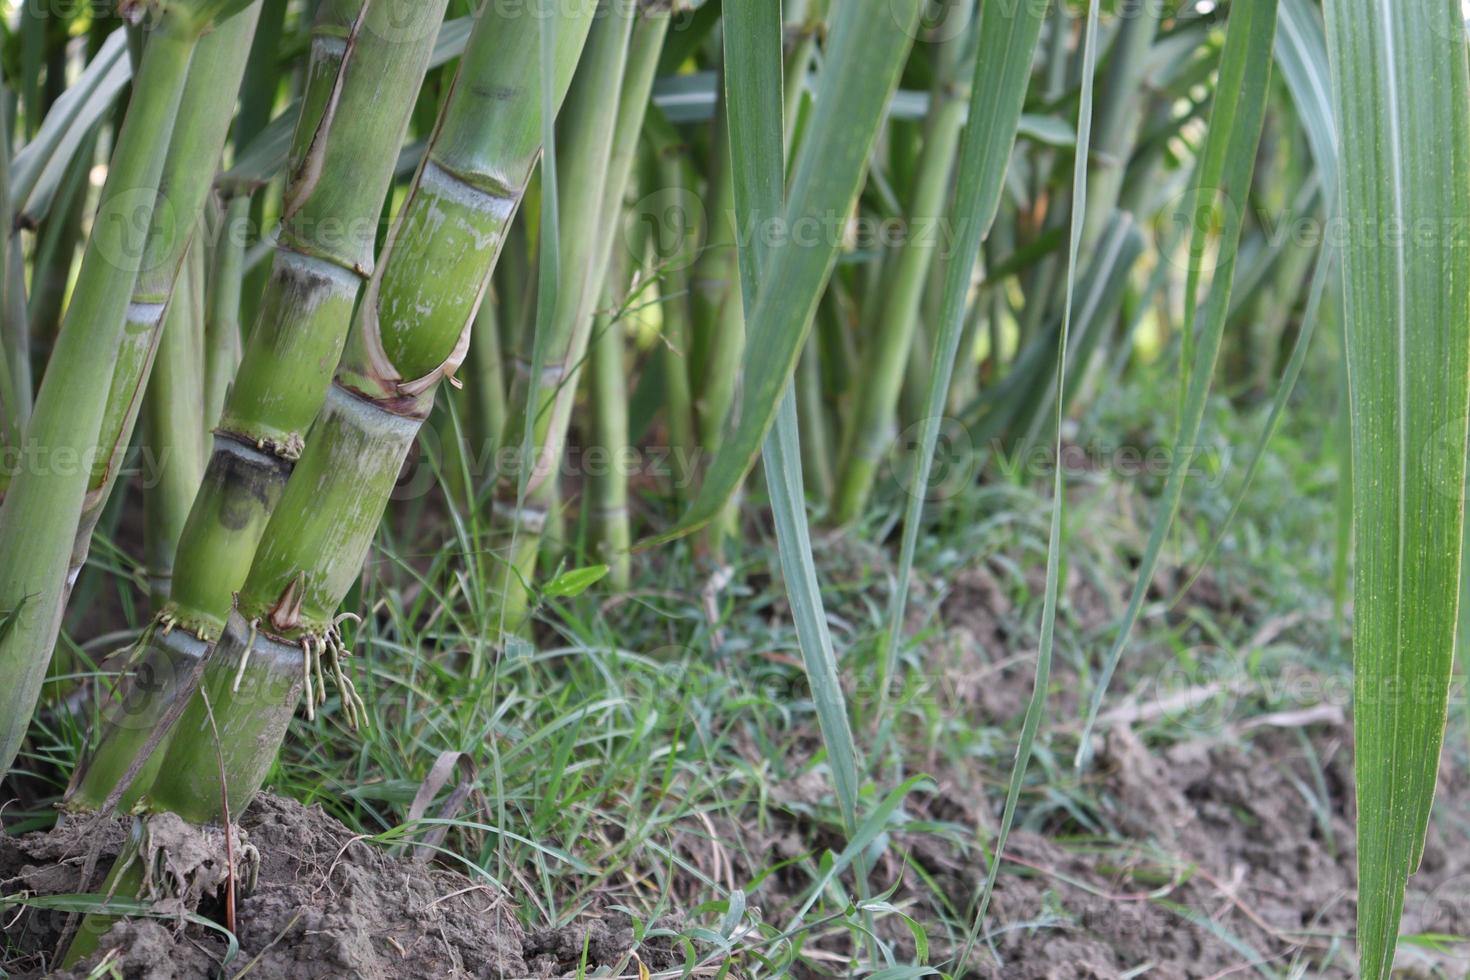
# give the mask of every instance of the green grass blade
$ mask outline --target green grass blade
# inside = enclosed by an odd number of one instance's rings
[[[920,422],[918,446],[912,462],[914,470],[907,485],[913,489],[905,511],[903,536],[879,686],[880,698],[886,695],[902,627],[924,502],[923,488],[927,486],[965,319],[971,271],[997,212],[1047,4],[1043,3],[1002,4],[985,2],[981,9],[977,30],[979,46],[971,88],[969,116],[957,166],[957,194],[952,214],[956,225],[955,245],[945,271],[940,321],[937,325],[924,418]]]
[[[812,553],[803,482],[797,414],[792,383],[788,381],[772,432],[765,438],[763,454],[784,580],[847,834],[855,833],[860,767]],[[781,213],[784,179],[781,18],[779,4],[734,4],[725,11],[724,37],[727,120],[737,227],[760,228]],[[757,271],[773,252],[780,259],[781,249],[769,249],[764,235],[739,236],[737,247],[743,305],[748,317],[756,315],[760,286]]]
[[[1470,75],[1460,6],[1441,0],[1329,0],[1325,8],[1334,100],[1340,135],[1341,209],[1349,233],[1343,251],[1344,309],[1350,404],[1354,510],[1354,646],[1360,975],[1371,980],[1387,975],[1392,963],[1406,880],[1421,858],[1445,723],[1458,607],[1470,350],[1470,271],[1463,228],[1470,211]]]
[[[860,4],[843,5],[834,20],[818,85],[817,101],[795,161],[790,197],[780,227],[740,229],[741,233],[780,237],[779,260],[763,263],[759,293],[749,327],[743,370],[742,406],[693,503],[676,528],[654,540],[664,541],[687,534],[708,524],[720,514],[751,468],[776,418],[779,402],[791,379],[823,289],[835,263],[841,239],[839,224],[851,213],[866,173],[869,155],[914,36],[921,4],[916,0],[895,0],[876,11]]]
[[[1195,186],[1200,193],[1191,194],[1192,206],[1185,214],[1192,223],[1213,212],[1215,202],[1221,203],[1226,221],[1218,247],[1218,259],[1205,301],[1196,318],[1186,321],[1186,332],[1199,335],[1176,433],[1172,466],[1157,504],[1151,533],[1142,556],[1137,579],[1117,635],[1106,658],[1088,709],[1075,763],[1083,767],[1090,755],[1090,735],[1110,682],[1142,608],[1170,526],[1178,512],[1190,468],[1185,457],[1196,444],[1228,314],[1242,222],[1241,215],[1251,185],[1259,140],[1269,95],[1276,8],[1275,0],[1232,6],[1222,55],[1216,97]],[[1189,253],[1195,263],[1203,250],[1193,243]]]
[[[1069,340],[1078,275],[1078,260],[1087,223],[1088,155],[1091,139],[1100,4],[1093,3],[1089,9],[1082,42],[1081,88],[1077,131],[1079,152],[1074,157],[1071,217],[1065,281],[1066,297],[1055,365],[1055,427],[1052,512],[1050,520],[1044,592],[1037,661],[1034,680],[1009,781],[1005,803],[986,877],[977,901],[974,919],[958,966],[964,971],[984,922],[1045,707],[1054,649],[1055,625],[1063,558],[1062,549],[1065,510],[1064,467],[1060,465],[1066,404],[1065,393]]]

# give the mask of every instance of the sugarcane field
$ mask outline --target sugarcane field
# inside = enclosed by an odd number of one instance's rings
[[[1470,703],[1457,642],[1470,631],[1465,510],[1470,433],[1470,3],[1459,0],[0,0],[0,977],[87,980],[978,978],[982,980],[1455,980],[1470,977]]]

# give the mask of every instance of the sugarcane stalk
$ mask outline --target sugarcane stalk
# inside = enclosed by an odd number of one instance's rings
[[[515,632],[527,626],[531,585],[562,459],[580,364],[587,350],[594,304],[600,296],[606,263],[599,230],[614,142],[618,104],[633,17],[624,4],[608,3],[589,34],[586,50],[558,124],[561,194],[559,200],[558,259],[562,279],[553,314],[543,324],[545,335],[532,337],[535,347],[545,351],[539,377],[528,377],[535,361],[534,350],[522,350],[512,400],[512,421],[507,430],[511,439],[524,430],[530,417],[529,474],[509,473],[498,482],[494,517],[506,549],[506,566],[495,573],[500,609],[496,619],[506,631]]]
[[[601,449],[602,465],[588,468],[587,495],[591,507],[589,523],[593,549],[610,568],[609,581],[614,588],[626,587],[631,580],[629,493],[629,474],[623,464],[629,448],[627,375],[625,363],[626,329],[619,309],[619,290],[626,280],[620,272],[628,265],[616,255],[615,243],[625,220],[624,200],[627,196],[653,83],[670,18],[669,10],[644,6],[631,32],[598,231],[598,251],[593,259],[603,268],[603,311],[598,314],[593,329],[592,363],[588,385],[594,447]],[[673,375],[685,383],[682,402],[676,397],[668,405],[676,466],[692,447],[692,417],[689,413],[687,378],[681,361]],[[665,328],[682,337],[686,330],[687,297],[680,295],[665,304]],[[665,344],[665,351],[674,351],[674,344]]]
[[[32,266],[33,272],[26,312],[28,337],[42,349],[53,343],[61,320],[67,287],[70,282],[78,248],[83,242],[83,227],[87,203],[89,174],[95,162],[98,133],[95,127],[82,140],[63,174],[50,206],[36,233]]]
[[[145,396],[143,411],[143,440],[153,461],[144,483],[146,568],[150,595],[155,610],[161,608],[168,599],[176,546],[190,506],[201,481],[207,456],[207,431],[204,425],[204,382],[197,340],[196,297],[202,286],[191,259],[186,259],[187,268],[169,300]],[[189,251],[193,257],[203,244],[196,241]]]
[[[135,77],[133,96],[119,132],[78,280],[27,430],[27,442],[44,450],[45,458],[27,459],[13,476],[0,507],[0,554],[13,557],[0,565],[0,605],[9,623],[0,640],[0,716],[5,727],[0,739],[0,768],[9,768],[27,729],[59,628],[67,587],[68,569],[107,400],[108,383],[121,340],[133,283],[143,258],[165,156],[194,48],[216,17],[238,12],[242,4],[208,0],[179,0],[161,9]]]
[[[674,250],[665,255],[661,242],[658,267],[662,332],[661,355],[664,361],[665,414],[674,469],[671,475],[675,499],[687,500],[693,491],[692,461],[699,442],[696,432],[694,397],[691,388],[693,330],[691,322],[691,267],[698,257],[697,245],[702,231],[697,225],[679,229]],[[688,173],[688,147],[662,115],[654,114],[647,128],[655,158],[654,174],[669,204],[677,205],[693,191]]]
[[[949,185],[969,97],[959,83],[959,52],[967,42],[968,32],[961,29],[942,44],[939,55],[948,68],[931,91],[931,116],[911,194],[907,225],[908,234],[892,264],[885,271],[875,307],[880,310],[859,370],[862,381],[843,439],[840,470],[832,503],[832,520],[839,525],[852,523],[864,509],[883,459],[892,446],[896,413],[918,321],[919,306],[933,257],[942,240],[935,230],[945,219]]]
[[[185,258],[224,145],[244,63],[244,51],[254,30],[259,5],[253,4],[205,36],[198,45],[200,55],[192,61],[160,181],[161,197],[166,203],[149,227],[139,274],[135,280],[112,370],[105,410],[67,574],[69,587],[85,564],[93,532],[115,484],[140,411],[175,286],[183,277]]]
[[[1136,141],[1146,90],[1143,84],[1149,49],[1153,44],[1164,5],[1160,3],[1137,3],[1120,22],[1106,68],[1100,80],[1092,133],[1086,205],[1082,242],[1082,254],[1090,253],[1107,227],[1113,210],[1118,204],[1127,167]]]
[[[705,461],[717,456],[724,441],[725,421],[735,399],[744,349],[745,325],[739,290],[733,184],[729,168],[728,136],[722,94],[717,105],[710,157],[708,222],[702,250],[691,269],[690,386],[701,455]],[[738,532],[738,493],[722,516],[702,532],[704,548],[718,561],[723,560],[725,540]]]
[[[359,288],[371,271],[376,227],[419,82],[424,76],[445,0],[431,0],[406,7],[354,0],[328,0],[314,29],[312,60],[291,156],[277,251],[258,315],[217,428],[213,455],[177,549],[175,586],[167,617],[208,638],[218,633],[249,567],[260,535],[304,444],[306,430],[320,406],[343,344]]]
[[[361,282],[371,270],[374,235],[418,85],[426,69],[445,0],[430,0],[404,8],[361,0],[325,0],[314,26],[307,85],[290,158],[279,242],[258,319],[225,402],[204,476],[178,539],[170,598],[137,659],[140,670],[158,679],[148,703],[174,704],[188,690],[196,672],[173,666],[187,661],[185,635],[208,642],[219,635],[273,508],[304,442],[304,433],[320,405],[343,343]],[[163,738],[150,723],[115,717],[108,720],[96,751],[108,764],[83,763],[69,788],[68,805],[75,810],[101,807],[126,771],[111,760],[131,759]],[[137,778],[122,801],[128,805],[147,785]],[[145,716],[163,716],[150,707]]]
[[[487,5],[476,23],[438,127],[356,314],[339,369],[301,457],[267,528],[223,635],[208,659],[199,695],[191,700],[149,793],[148,803],[198,822],[218,818],[227,786],[229,810],[238,813],[257,791],[303,693],[310,713],[325,697],[323,682],[336,682],[351,721],[361,709],[346,671],[337,608],[358,575],[400,470],[443,379],[453,377],[465,356],[477,308],[541,147],[540,32],[544,19],[513,5]],[[570,80],[594,12],[588,5],[571,5],[555,12],[554,89],[558,103]],[[222,775],[216,756],[210,713],[226,753]]]
[[[631,534],[628,511],[628,474],[621,464],[629,445],[628,428],[628,396],[625,372],[626,336],[622,319],[613,307],[611,291],[604,291],[604,311],[596,316],[590,355],[590,367],[588,381],[592,442],[602,455],[597,465],[588,465],[586,493],[593,550],[598,559],[609,566],[608,581],[613,589],[627,589],[631,579]]]
[[[251,200],[248,195],[232,195],[226,204],[216,245],[207,294],[208,311],[205,322],[205,422],[207,429],[213,430],[222,415],[228,392],[242,356],[240,309],[245,245],[250,217]]]
[[[245,148],[267,125],[275,108],[282,77],[291,78],[280,67],[281,41],[289,0],[263,0],[259,22],[242,83],[240,106],[233,132],[233,143],[238,148]],[[240,319],[242,324],[254,322],[270,271],[269,263],[261,262],[243,272],[247,282],[242,283]],[[248,223],[250,239],[246,244],[254,244],[265,225],[266,193],[252,195]]]

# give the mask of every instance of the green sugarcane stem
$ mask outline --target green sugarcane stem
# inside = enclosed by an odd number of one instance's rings
[[[145,830],[142,818],[134,818],[131,823],[128,836],[111,870],[102,883],[101,893],[110,898],[116,896],[130,899],[143,889],[145,877],[143,846]],[[84,915],[63,956],[60,964],[63,969],[70,969],[98,950],[101,939],[117,920],[100,909]]]
[[[596,318],[590,356],[588,383],[592,444],[600,453],[599,465],[588,465],[586,494],[593,551],[598,559],[609,566],[608,582],[614,590],[625,590],[631,582],[631,532],[628,508],[628,473],[623,463],[629,447],[628,424],[628,399],[625,356],[626,340],[624,324],[619,316],[603,313]]]
[[[698,450],[698,440],[695,430],[693,399],[687,370],[691,331],[687,292],[682,296],[678,295],[675,286],[669,281],[670,295],[660,304],[663,315],[661,355],[664,359],[665,411],[670,447],[671,487],[675,501],[688,502],[693,496],[695,475],[694,466]]]
[[[535,549],[533,553],[527,553],[523,564],[518,564],[516,568],[536,568],[555,569],[569,550],[571,543],[568,530],[568,513],[569,505],[565,487],[560,479],[553,478],[547,482],[547,489],[543,504],[545,519],[534,541]]]
[[[249,568],[258,541],[304,442],[305,432],[320,407],[343,344],[359,288],[371,270],[376,227],[419,82],[423,78],[446,0],[431,0],[406,6],[350,0],[324,2],[313,32],[311,63],[290,158],[279,240],[265,294],[221,416],[208,469],[178,545],[170,616],[210,636],[218,631]]]
[[[270,121],[284,77],[289,82],[291,75],[281,70],[281,39],[289,0],[263,0],[260,20],[252,46],[241,91],[240,109],[236,119],[233,140],[235,147],[247,147]],[[242,285],[240,324],[254,323],[269,271],[269,264],[262,262],[243,272],[246,280]],[[250,244],[254,244],[266,223],[267,193],[253,194],[249,210]]]
[[[110,797],[116,797],[115,807],[122,812],[129,812],[154,781],[165,754],[157,750],[172,727],[167,718],[180,712],[195,691],[209,646],[196,636],[166,625],[149,627],[102,708],[102,734],[94,748],[83,757],[66,791],[63,808],[72,813],[105,811]]]
[[[27,431],[28,442],[46,449],[47,459],[26,460],[14,475],[0,507],[0,555],[26,555],[26,561],[7,560],[0,569],[0,608],[9,612],[8,628],[0,639],[0,717],[5,727],[0,739],[0,768],[8,768],[18,751],[38,697],[63,610],[68,568],[106,402],[107,391],[134,278],[137,274],[168,142],[159,137],[171,131],[199,30],[187,4],[163,10],[135,77],[134,93],[118,138],[77,284]]]
[[[208,294],[208,312],[205,323],[205,425],[211,431],[217,424],[222,414],[228,392],[242,356],[240,313],[245,244],[250,216],[251,198],[240,194],[227,201],[216,244]]]
[[[560,469],[581,361],[586,353],[594,305],[599,297],[606,267],[599,228],[613,147],[618,104],[633,19],[625,4],[604,3],[588,37],[587,46],[558,123],[560,185],[558,242],[561,282],[553,315],[544,323],[545,336],[534,336],[534,344],[545,352],[540,377],[529,377],[534,351],[522,351],[518,381],[514,391],[511,436],[524,431],[527,415],[531,418],[530,473],[524,480],[514,473],[499,481],[495,513],[503,539],[514,542],[508,566],[496,574],[500,611],[495,620],[511,633],[527,627],[531,600],[526,585],[534,580],[539,544],[551,506],[553,487]]]
[[[717,456],[724,441],[725,421],[734,402],[744,353],[745,323],[739,287],[733,181],[729,169],[728,134],[721,91],[715,117],[709,168],[710,201],[705,245],[691,271],[691,333],[690,384],[702,459],[711,460]],[[721,518],[714,521],[701,533],[702,547],[718,561],[723,561],[726,539],[738,535],[740,494],[736,493]]]
[[[418,80],[425,70],[443,1],[413,6],[404,19],[367,0],[329,0],[321,6],[314,30],[308,83],[290,162],[288,207],[259,322],[230,391],[199,490],[193,499],[176,546],[170,603],[159,613],[158,624],[170,630],[176,626],[206,641],[218,635],[290,468],[340,349],[365,266],[364,243],[370,249],[377,216],[388,187]],[[93,767],[84,794],[88,800],[107,796],[113,771]],[[168,654],[149,645],[139,656],[151,671],[165,671]],[[106,729],[95,752],[111,752],[112,729]],[[234,54],[243,72],[245,46],[242,38]],[[370,153],[364,144],[382,148]]]
[[[628,425],[628,396],[625,358],[626,328],[617,312],[603,312],[595,319],[588,387],[592,421],[592,447],[600,452],[599,465],[587,467],[588,520],[593,550],[609,567],[609,585],[625,589],[631,580],[631,526],[628,506],[630,474],[626,466],[630,444]],[[645,7],[630,36],[600,221],[598,262],[604,270],[603,311],[615,311],[630,255],[617,249],[616,240],[624,230],[625,204],[655,74],[669,24],[670,12]],[[673,440],[684,451],[673,454],[677,462],[692,446],[692,423],[685,384],[682,415],[671,403],[669,410],[671,431],[682,419],[684,431]],[[677,309],[676,317],[685,311],[688,298],[681,296],[665,308],[665,330],[670,329],[669,309]],[[681,361],[675,373],[682,381],[684,369]]]
[[[207,663],[204,690],[227,751],[223,775],[235,813],[257,792],[306,683],[310,650],[335,634],[336,609],[359,574],[402,464],[444,378],[453,376],[465,355],[472,326],[511,220],[541,149],[540,18],[489,4],[476,24],[438,128],[357,313],[341,364],[308,443],[262,538],[224,637]],[[222,789],[212,738],[173,738],[148,796],[149,804],[197,821],[219,818]],[[557,15],[554,75],[557,103],[566,91],[592,19],[592,8],[576,5]],[[180,731],[197,732],[208,719],[201,697],[194,697],[184,715]],[[233,695],[235,683],[268,692],[265,698]],[[291,677],[302,677],[301,689],[286,686]],[[319,699],[320,686],[313,678],[311,696]]]
[[[95,527],[116,482],[138,418],[175,286],[186,276],[184,263],[227,136],[229,120],[244,66],[244,50],[254,29],[259,6],[254,4],[208,33],[198,44],[198,56],[192,60],[160,180],[160,211],[150,226],[113,368],[94,460],[68,570],[68,583],[73,584],[86,560]]]
[[[644,3],[629,37],[597,229],[597,241],[591,259],[599,285],[586,287],[599,289],[604,311],[612,310],[617,300],[606,285],[623,266],[616,244],[623,227],[624,207],[660,55],[672,11]],[[588,382],[593,416],[593,446],[602,457],[595,466],[588,460],[587,476],[592,548],[610,568],[609,583],[627,583],[631,576],[631,529],[627,504],[629,474],[622,463],[628,449],[626,376],[602,378],[595,350],[586,356],[594,362]],[[567,514],[560,484],[553,482],[550,497],[544,502],[545,520],[535,558],[545,568],[555,567],[565,550]],[[617,352],[622,353],[626,329],[605,311],[594,318],[591,335],[594,349],[603,329],[617,336]],[[514,567],[528,581],[530,566],[525,562]],[[602,355],[612,362],[612,351],[604,349]]]
[[[179,721],[141,803],[147,810],[172,812],[197,825],[222,819],[225,805],[232,816],[243,812],[265,779],[305,691],[309,669],[315,671],[300,642],[285,642],[270,633],[267,624],[253,625],[238,613],[231,613],[224,632],[208,651],[201,679]],[[311,677],[313,699],[316,695],[316,676]],[[221,785],[221,768],[227,781]]]
[[[671,478],[675,499],[687,500],[693,497],[695,475],[692,469],[699,443],[696,427],[694,398],[690,383],[693,334],[691,319],[691,267],[698,257],[699,226],[682,229],[674,252],[663,256],[664,243],[660,242],[659,283],[662,326],[661,355],[664,360],[665,412],[673,467]],[[692,193],[688,170],[688,147],[662,116],[655,116],[648,128],[656,159],[655,177],[672,202],[680,202]]]
[[[500,316],[502,309],[495,296],[482,303],[475,321],[467,365],[467,392],[471,406],[471,430],[481,451],[480,458],[493,461],[500,445],[508,413],[507,377],[502,353]]]
[[[932,259],[941,239],[934,232],[936,224],[944,220],[946,199],[967,103],[956,90],[946,89],[946,98],[934,104],[935,122],[923,148],[908,219],[908,235],[883,280],[874,333],[859,369],[862,382],[843,441],[841,469],[833,499],[832,520],[839,525],[851,523],[862,513],[883,460],[893,443],[896,412],[918,320],[919,305]]]
[[[447,404],[436,413],[443,456],[441,468],[446,494],[466,515],[476,509],[487,461],[492,472],[506,419],[507,398],[500,342],[499,310],[492,281],[491,291],[477,310],[464,369],[465,388],[452,388],[445,396],[455,411],[452,417]],[[455,417],[460,428],[456,432]]]
[[[520,210],[507,235],[507,241],[492,279],[494,297],[498,300],[496,313],[507,406],[507,416],[498,437],[504,443],[506,435],[504,427],[509,421],[509,400],[513,377],[515,355],[526,345],[523,339],[534,327],[536,305],[537,257],[532,254],[534,233],[537,220],[536,208],[527,207]],[[539,183],[539,170],[534,173],[528,189],[528,197],[534,197]]]
[[[207,451],[207,434],[203,422],[203,381],[197,345],[196,296],[202,284],[191,267],[181,278],[169,304],[145,396],[143,412],[143,438],[150,462],[144,485],[146,565],[150,595],[155,610],[167,603],[178,539],[203,475]],[[201,248],[197,241],[191,256]]]

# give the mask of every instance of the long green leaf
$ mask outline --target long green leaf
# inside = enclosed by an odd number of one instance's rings
[[[761,285],[751,317],[743,367],[743,389],[733,426],[690,508],[676,528],[654,540],[661,541],[683,536],[710,523],[720,514],[754,464],[794,370],[822,292],[836,260],[843,224],[852,212],[887,103],[892,94],[917,28],[920,0],[893,0],[876,11],[863,4],[843,4],[832,26],[813,113],[796,157],[791,190],[781,223],[766,228],[740,228],[740,235],[769,236],[779,243],[779,260],[762,263]]]
[[[1443,0],[1327,0],[1328,47],[1340,140],[1341,210],[1348,233],[1343,250],[1344,310],[1350,405],[1355,539],[1354,600],[1355,719],[1359,894],[1358,917],[1360,975],[1371,980],[1387,975],[1392,963],[1406,880],[1421,859],[1446,717],[1458,607],[1470,363],[1470,253],[1464,225],[1470,218],[1470,76],[1460,4]]]
[[[1281,0],[1278,31],[1275,48],[1276,61],[1306,132],[1308,142],[1328,201],[1336,201],[1338,176],[1336,124],[1331,99],[1330,76],[1323,25],[1317,8],[1308,0]]]
[[[29,224],[36,224],[46,216],[67,169],[86,136],[112,107],[117,96],[132,77],[124,29],[113,31],[78,78],[54,103],[33,139],[14,153],[11,176],[11,194],[16,215]]]
[[[958,965],[963,970],[984,923],[1041,719],[1044,714],[1054,649],[1055,625],[1063,556],[1062,549],[1065,510],[1064,469],[1061,462],[1069,338],[1073,314],[1073,298],[1077,287],[1079,257],[1086,228],[1088,179],[1087,152],[1091,146],[1100,3],[1089,8],[1082,44],[1082,77],[1077,130],[1079,151],[1074,160],[1072,207],[1066,271],[1066,297],[1055,365],[1055,418],[1053,500],[1049,531],[1043,605],[1036,670],[1008,786],[1006,799],[987,873],[977,903],[975,917]]]
[[[955,247],[946,267],[937,336],[933,348],[925,416],[920,422],[919,439],[908,487],[913,488],[905,511],[902,543],[879,682],[880,697],[886,696],[904,617],[925,495],[964,324],[972,269],[998,209],[1047,3],[1003,4],[983,3],[977,27],[979,46],[970,93],[970,112],[957,166],[957,191],[953,214],[956,227]]]
[[[794,388],[789,382],[773,430],[765,441],[763,454],[783,573],[843,819],[849,837],[855,832],[861,769],[813,559],[806,510]],[[734,4],[725,11],[724,37],[727,120],[737,227],[759,228],[782,213],[784,177],[782,23],[779,5],[772,3]],[[745,235],[737,241],[742,298],[747,317],[755,316],[760,288],[759,269],[773,256],[781,262],[781,246],[769,247],[763,235]]]
[[[1142,608],[1169,529],[1178,511],[1189,470],[1186,457],[1196,445],[1230,304],[1244,208],[1251,185],[1259,140],[1270,90],[1272,55],[1276,21],[1276,0],[1255,0],[1232,6],[1222,55],[1214,107],[1186,218],[1196,225],[1219,205],[1226,219],[1218,246],[1218,259],[1205,301],[1194,318],[1186,322],[1186,333],[1198,336],[1174,443],[1173,464],[1155,509],[1154,520],[1130,600],[1093,692],[1076,758],[1079,768],[1090,758],[1091,732],[1110,682]],[[1190,247],[1191,263],[1198,262],[1204,251],[1196,235]],[[1191,267],[1191,281],[1198,275]]]

